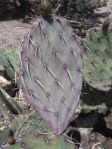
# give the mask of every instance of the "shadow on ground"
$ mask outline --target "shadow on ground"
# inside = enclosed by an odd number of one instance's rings
[[[112,90],[111,90],[107,92],[102,91],[98,90],[95,89],[91,87],[87,84],[84,85],[83,83],[82,93],[81,98],[82,102],[86,104],[91,106],[100,105],[104,103],[105,104],[107,108],[112,108]]]
[[[107,117],[110,113],[108,110],[105,114],[99,113],[97,111],[93,111],[87,112],[86,110],[84,114],[84,111],[82,111],[77,118],[70,123],[69,126],[72,129],[68,132],[68,136],[72,136],[73,140],[73,141],[77,147],[79,147],[81,142],[81,136],[79,130],[79,128],[86,129],[90,130],[90,134],[89,132],[87,138],[89,138],[91,141],[91,133],[99,134],[102,135],[98,138],[101,139],[101,137],[102,136],[107,139],[110,138],[111,141],[112,137],[112,129],[108,127],[106,121],[105,122],[105,117]],[[97,141],[101,141],[99,140],[97,140]],[[95,143],[94,141],[93,144]],[[102,143],[104,143],[103,141]],[[111,120],[110,121],[111,123]],[[104,140],[105,142],[105,139]]]

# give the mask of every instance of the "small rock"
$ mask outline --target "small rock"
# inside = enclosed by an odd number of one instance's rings
[[[7,80],[2,76],[0,76],[0,88],[3,87],[5,87],[11,85],[11,82]]]

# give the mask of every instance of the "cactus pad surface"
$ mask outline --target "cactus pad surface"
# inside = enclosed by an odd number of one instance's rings
[[[39,115],[37,112],[35,112],[28,114],[20,115],[13,120],[10,125],[10,127],[14,130],[15,134],[15,136],[20,136],[27,133],[36,132],[47,132],[49,131],[45,122]]]
[[[20,56],[20,61],[21,65],[20,70],[21,71],[20,76],[22,84],[23,91],[25,95],[29,101],[40,114],[44,119],[47,123],[51,131],[56,135],[60,135],[66,128],[70,120],[74,113],[79,100],[82,86],[82,72],[83,62],[82,51],[81,46],[77,40],[76,36],[73,31],[69,24],[63,19],[54,16],[49,20],[45,20],[41,18],[36,21],[31,29],[26,42],[23,43]]]
[[[90,30],[83,44],[84,48],[84,55],[85,59],[84,70],[84,78],[87,83],[91,86],[99,90],[105,91],[109,91],[111,89],[112,81],[112,30],[110,29],[105,30],[99,29],[93,29],[91,30]]]
[[[16,46],[12,45],[8,45],[4,51],[5,54],[7,58],[11,64],[13,68],[16,72],[17,74],[18,72],[18,60],[19,62],[18,57],[18,48]]]
[[[69,142],[69,138],[68,138],[64,136],[56,137],[48,135],[43,134],[45,135],[43,135],[38,133],[28,133],[30,134],[26,134],[21,137],[22,138],[17,138],[15,144],[11,145],[9,145],[7,144],[2,146],[3,149],[28,149],[32,148],[30,149],[38,149],[36,148],[41,149],[75,149],[74,142],[73,144]]]

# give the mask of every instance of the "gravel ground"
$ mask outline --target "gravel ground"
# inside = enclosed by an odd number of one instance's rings
[[[19,20],[9,20],[11,21],[7,20],[9,21],[1,21],[0,24],[0,47],[5,48],[7,45],[12,44],[17,46],[18,48],[21,44],[22,40],[24,37],[28,32],[31,26],[31,24],[23,23]]]

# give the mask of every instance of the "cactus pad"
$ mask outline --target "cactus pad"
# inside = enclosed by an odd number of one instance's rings
[[[27,133],[34,132],[47,132],[49,131],[45,122],[39,115],[37,112],[32,112],[34,113],[28,114],[20,115],[13,120],[10,125],[10,127],[14,130],[15,134],[15,136],[20,136]]]
[[[76,107],[80,96],[82,84],[82,76],[83,58],[81,52],[81,47],[78,42],[72,28],[69,25],[66,21],[55,16],[54,16],[49,20],[45,20],[41,18],[36,21],[31,29],[27,40],[23,43],[21,52],[20,57],[20,61],[21,65],[20,70],[21,71],[20,76],[22,84],[23,91],[26,97],[29,101],[40,114],[48,124],[48,126],[55,135],[61,134],[66,128],[71,118],[74,113]]]
[[[12,45],[8,45],[4,51],[7,58],[11,64],[14,70],[18,73],[18,65],[17,67],[18,64],[18,60],[19,62],[18,57],[18,48],[16,46]]]
[[[112,30],[110,29],[105,30],[99,29],[94,29],[90,30],[83,44],[84,48],[85,61],[84,68],[84,78],[87,83],[91,86],[99,90],[105,91],[109,91],[111,89],[112,81]]]
[[[70,139],[64,136],[56,137],[45,134],[34,133],[30,133],[28,134],[24,134],[21,138],[17,138],[15,144],[11,145],[9,145],[7,144],[2,146],[2,149],[13,149],[11,148],[16,149],[38,149],[36,148],[41,149],[75,149],[74,143],[70,143],[69,140]]]
[[[10,130],[5,127],[3,130],[0,130],[0,148],[2,144],[5,143],[5,142],[8,137],[10,133]]]

